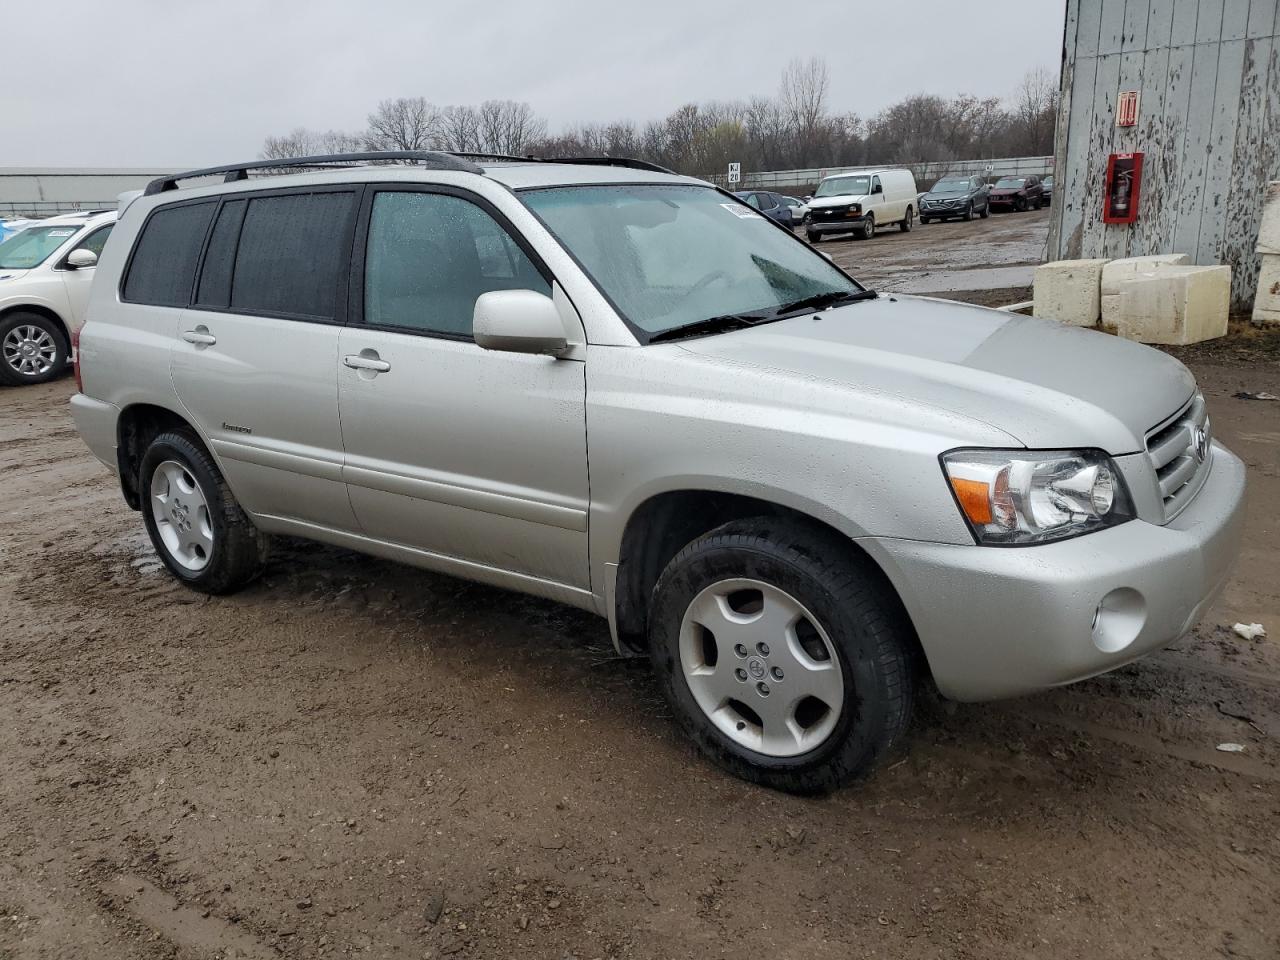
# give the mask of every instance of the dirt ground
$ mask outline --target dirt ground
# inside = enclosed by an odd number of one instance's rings
[[[1280,360],[1259,352],[1248,361],[1192,358],[1220,437],[1250,464],[1247,542],[1230,586],[1194,636],[1112,675],[1031,698],[989,705],[926,704],[906,752],[867,784],[823,799],[799,799],[750,787],[707,766],[678,734],[642,663],[614,658],[603,622],[559,606],[304,543],[281,544],[266,579],[237,596],[210,600],[179,588],[157,565],[137,516],[76,437],[66,406],[71,380],[0,393],[0,959],[150,960],[219,957],[703,958],[1138,958],[1277,957],[1280,953],[1280,522],[1280,403],[1233,399],[1238,390],[1280,392]],[[1228,630],[1235,620],[1264,622],[1273,637],[1247,643]],[[1224,741],[1245,745],[1242,754],[1215,750]]]

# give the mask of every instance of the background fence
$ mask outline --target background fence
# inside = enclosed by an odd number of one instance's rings
[[[1043,176],[1053,171],[1054,157],[1045,156],[928,162],[917,164],[887,164],[857,167],[840,166],[779,171],[743,171],[743,182],[734,189],[763,189],[785,191],[794,188],[811,187],[827,176],[848,171],[886,167],[911,169],[921,190],[927,189],[937,180],[946,175],[984,175],[992,177],[1020,175]],[[727,187],[726,174],[715,174],[703,178],[717,185]]]

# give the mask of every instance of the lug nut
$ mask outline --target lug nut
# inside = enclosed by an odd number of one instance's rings
[[[734,672],[737,679],[741,682],[745,682],[747,679],[747,674],[745,670],[738,668]]]
[[[756,646],[758,653],[763,657],[768,657],[770,652],[769,644],[760,641]]]
[[[757,692],[763,697],[767,697],[770,692],[769,686],[763,682],[759,682],[757,685]]]
[[[734,651],[737,656],[744,659],[748,654],[748,651],[744,644],[739,643],[734,646]]]
[[[782,669],[776,666],[771,669],[771,673],[775,681],[782,681],[784,674]]]

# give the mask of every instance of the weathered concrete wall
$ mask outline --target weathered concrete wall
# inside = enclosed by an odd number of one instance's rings
[[[1063,71],[1063,97],[1057,133],[1054,202],[1049,241],[1050,259],[1113,258],[1174,252],[1186,253],[1195,264],[1232,266],[1232,307],[1249,309],[1258,283],[1259,259],[1255,249],[1266,183],[1280,177],[1280,6],[1279,0],[1067,0]],[[1138,222],[1131,225],[1106,225],[1101,221],[1107,155],[1137,151],[1145,153]],[[1115,127],[1116,98],[1121,90],[1140,90],[1140,111],[1136,128]]]
[[[61,168],[36,168],[0,167],[0,216],[44,216],[81,209],[115,208],[119,193],[142,188],[153,178],[174,173],[175,169]]]

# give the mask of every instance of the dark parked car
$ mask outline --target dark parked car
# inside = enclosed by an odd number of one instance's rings
[[[1043,187],[1039,178],[1034,176],[1011,176],[1000,178],[990,189],[989,201],[993,209],[1009,209],[1024,211],[1030,208],[1039,209],[1043,206]]]
[[[1054,182],[1054,175],[1051,174],[1044,177],[1041,182],[1043,190],[1043,201],[1045,205],[1050,205],[1052,201],[1053,188]]]
[[[945,177],[937,182],[932,189],[920,196],[919,203],[920,222],[924,224],[934,220],[943,220],[957,217],[969,221],[976,215],[985,218],[989,216],[989,188],[980,176],[964,177]]]
[[[794,227],[799,223],[801,218],[796,211],[800,204],[793,198],[767,191],[742,191],[734,194],[768,217],[788,227]]]

